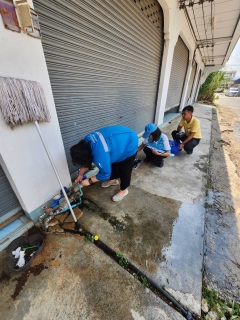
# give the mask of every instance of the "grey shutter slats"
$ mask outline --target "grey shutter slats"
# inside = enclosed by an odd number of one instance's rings
[[[194,82],[195,77],[196,73],[197,66],[195,61],[193,61],[193,64],[190,77],[187,91],[186,100],[187,102],[191,96]]]
[[[19,202],[14,192],[13,191],[11,186],[1,166],[0,167],[0,217],[9,212],[20,206]]]
[[[154,119],[160,67],[163,45],[163,15],[162,10],[157,0],[143,0],[139,1],[129,0],[49,0],[34,0],[34,6],[39,16],[42,37],[42,41],[62,136],[69,166],[70,172],[77,170],[71,164],[69,152],[70,147],[81,139],[87,134],[103,126],[119,124],[129,126],[138,133],[144,130],[145,125]]]
[[[195,86],[195,90],[193,96],[193,101],[194,103],[197,99],[197,91],[199,87],[200,80],[201,76],[201,70],[199,70],[198,78],[196,88]]]
[[[167,99],[165,109],[166,111],[170,109],[179,105],[181,100],[182,93],[185,79],[188,65],[189,50],[188,49],[181,38],[179,37],[177,42],[175,46],[173,58],[171,71],[168,92]]]

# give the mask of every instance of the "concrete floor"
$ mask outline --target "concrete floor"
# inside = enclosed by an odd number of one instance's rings
[[[1,260],[0,273],[5,272],[5,280],[1,279],[0,301],[1,319],[10,320],[40,320],[44,319],[73,320],[90,320],[94,319],[115,320],[140,320],[149,319],[153,320],[164,319],[180,320],[184,318],[151,292],[147,292],[137,280],[91,243],[85,241],[82,236],[65,235],[48,235],[43,250],[35,259],[29,271],[18,273],[8,271],[6,257],[1,254]],[[23,282],[27,282],[15,300],[11,297],[15,292],[16,288]],[[40,265],[42,271],[37,271]]]
[[[168,291],[193,313],[200,315],[201,304],[202,270],[203,248],[205,188],[211,132],[212,107],[195,104],[195,115],[201,122],[203,137],[200,144],[195,149],[193,154],[189,156],[183,151],[176,157],[166,159],[164,167],[160,169],[153,164],[143,162],[139,168],[133,172],[131,185],[129,189],[129,195],[122,201],[118,203],[111,202],[111,198],[117,191],[118,187],[101,188],[99,183],[83,190],[85,199],[83,212],[85,213],[81,220],[82,225],[93,233],[98,234],[105,243],[115,250],[121,252],[130,261],[157,283],[165,286]],[[171,137],[171,131],[177,127],[180,117],[165,126],[162,131]],[[142,152],[138,155],[138,159],[144,159],[146,155]]]
[[[111,197],[117,191],[117,187],[101,188],[99,183],[83,189],[84,197],[83,210],[84,214],[79,223],[94,234],[98,234],[101,240],[113,249],[122,253],[132,263],[161,286],[165,285],[167,290],[178,300],[191,311],[200,316],[201,302],[203,245],[205,187],[211,131],[212,110],[210,106],[195,105],[195,116],[201,120],[203,139],[190,156],[183,151],[176,157],[166,159],[164,168],[157,168],[153,164],[143,163],[133,174],[128,196],[119,203],[112,202]],[[22,274],[10,272],[7,270],[5,251],[0,254],[1,265],[0,270],[0,306],[4,319],[101,319],[139,319],[183,319],[183,317],[151,292],[147,292],[134,278],[91,243],[86,243],[81,237],[66,235],[47,235],[43,252],[36,257],[29,273]],[[170,132],[177,127],[180,118],[172,121],[161,130],[171,138]],[[25,285],[13,301],[11,297],[18,286],[24,279]],[[139,153],[138,158],[143,159],[145,154]]]

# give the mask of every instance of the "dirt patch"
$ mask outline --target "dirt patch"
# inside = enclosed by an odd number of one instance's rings
[[[208,176],[208,190],[206,211],[205,228],[205,243],[204,266],[204,281],[209,290],[216,290],[221,298],[229,303],[233,300],[240,304],[240,297],[239,288],[240,284],[239,271],[240,258],[239,251],[240,201],[240,183],[239,179],[240,173],[239,167],[240,161],[240,142],[238,134],[234,129],[235,123],[240,121],[239,111],[234,98],[221,98],[218,103],[220,108],[213,110],[212,132]]]
[[[28,237],[32,235],[39,234],[43,237],[44,240],[46,236],[46,234],[43,230],[36,226],[34,226],[28,230],[26,235],[28,236]]]
[[[0,278],[0,283],[4,281],[9,281],[11,277],[10,274],[10,272],[8,272],[2,271]]]
[[[44,269],[44,265],[42,263],[33,267],[31,267],[20,275],[19,277],[12,280],[17,282],[14,293],[13,294],[11,297],[12,297],[14,301],[19,294],[25,285],[28,279],[28,278],[31,274],[34,276],[36,276],[40,274]]]

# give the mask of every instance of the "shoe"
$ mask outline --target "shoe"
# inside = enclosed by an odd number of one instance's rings
[[[135,159],[134,162],[133,168],[134,170],[138,168],[140,165],[142,161],[143,160]]]
[[[114,181],[116,182],[111,182],[111,183],[108,181],[106,181],[102,182],[101,187],[106,187],[119,185],[119,181],[117,180]]]
[[[127,194],[128,196],[128,190],[126,189],[124,194],[122,194],[122,195],[118,193],[112,197],[112,200],[116,202],[119,201],[121,201]]]
[[[187,152],[188,155],[190,155],[194,152],[192,150],[191,152]]]

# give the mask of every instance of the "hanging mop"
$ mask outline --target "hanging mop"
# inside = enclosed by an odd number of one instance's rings
[[[12,129],[17,126],[30,122],[34,122],[39,135],[59,183],[75,223],[75,229],[79,229],[80,227],[77,220],[70,203],[50,153],[42,135],[38,122],[50,122],[51,119],[43,89],[39,83],[35,81],[30,81],[21,79],[2,77],[0,77],[0,107],[5,121]]]

